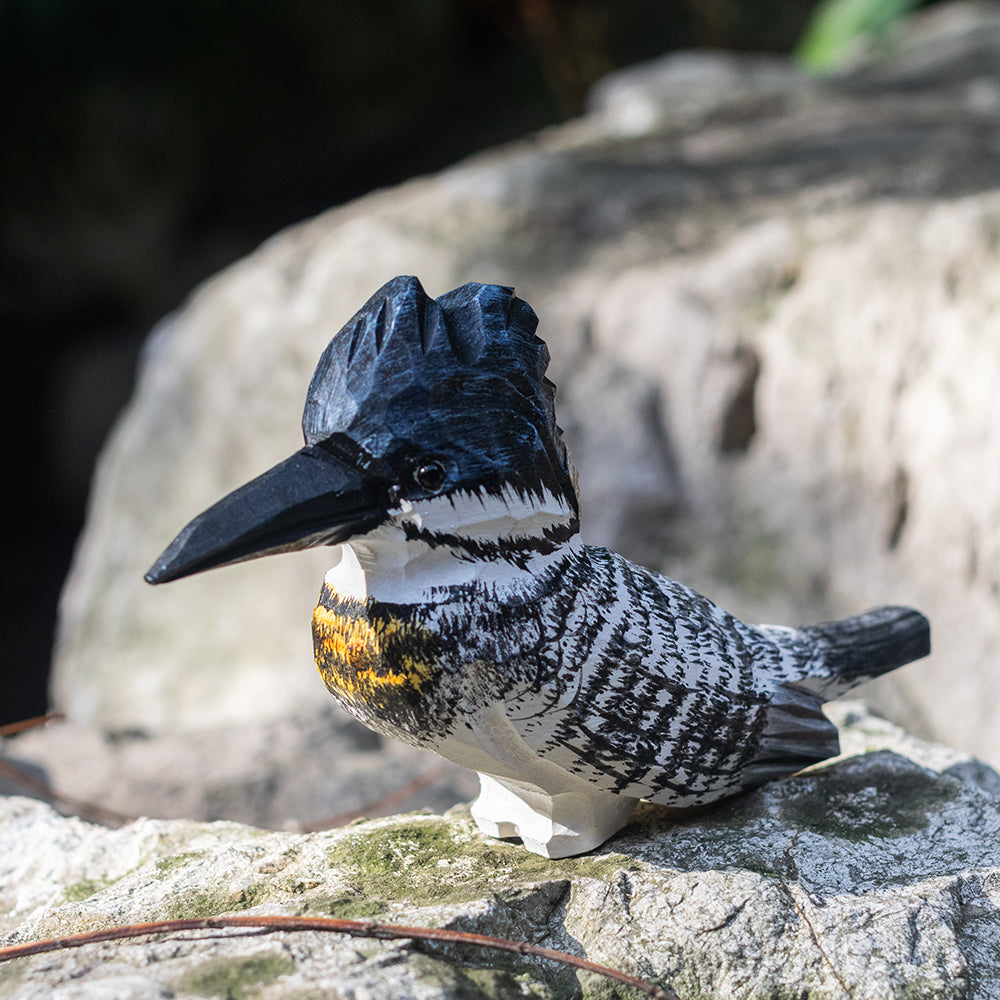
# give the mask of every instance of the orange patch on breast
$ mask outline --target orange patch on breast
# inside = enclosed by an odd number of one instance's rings
[[[369,615],[364,605],[337,601],[334,607],[317,606],[313,615],[314,652],[318,669],[326,685],[332,692],[353,702],[377,703],[394,694],[419,693],[435,671],[431,653],[432,637],[427,630],[406,619]]]

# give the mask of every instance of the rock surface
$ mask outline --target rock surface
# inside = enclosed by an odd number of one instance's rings
[[[522,940],[583,956],[644,979],[669,984],[685,1000],[733,995],[752,1000],[807,996],[812,1000],[993,999],[1000,991],[1000,776],[967,756],[919,741],[850,705],[840,710],[849,756],[709,809],[682,815],[646,805],[620,834],[592,855],[552,862],[477,833],[465,811],[399,816],[309,835],[265,831],[231,823],[140,820],[115,831],[60,816],[38,801],[0,798],[0,931],[6,944],[130,922],[232,913],[332,915],[424,926],[439,926]],[[309,996],[426,998],[610,996],[606,982],[550,964],[491,953],[303,933],[250,935],[229,931],[89,946],[0,965],[0,994],[15,1000],[113,997],[122,1000],[175,996],[288,998]]]
[[[469,802],[478,792],[478,777],[464,768],[373,733],[325,700],[321,711],[286,718],[182,733],[126,733],[111,738],[94,728],[63,720],[4,742],[2,759],[23,775],[40,780],[55,792],[58,801],[72,800],[84,817],[101,819],[106,815],[234,821],[276,829],[307,829],[332,817],[349,817],[360,809],[369,817],[421,808],[442,811],[459,802]],[[4,778],[0,771],[0,794],[24,794],[32,791],[16,773]]]
[[[325,697],[310,665],[308,618],[328,558],[322,550],[247,564],[154,590],[141,581],[142,572],[189,516],[294,450],[305,387],[322,346],[374,288],[396,273],[418,273],[434,295],[470,279],[513,283],[540,314],[560,391],[560,415],[580,467],[587,535],[698,587],[746,619],[794,623],[848,614],[881,602],[913,602],[934,621],[936,655],[874,688],[877,703],[914,729],[1000,761],[999,675],[994,666],[1000,636],[1000,438],[994,432],[1000,359],[1000,21],[994,5],[961,4],[927,11],[886,61],[825,83],[804,79],[784,60],[703,54],[678,56],[606,80],[584,119],[394,189],[377,193],[279,235],[201,289],[148,343],[139,387],[100,464],[89,521],[63,600],[54,699],[75,721],[112,732],[193,730],[258,723],[306,712]]]

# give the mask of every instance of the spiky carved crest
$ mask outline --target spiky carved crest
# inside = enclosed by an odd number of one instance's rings
[[[461,488],[514,489],[532,493],[546,487],[578,508],[571,464],[554,413],[555,385],[544,376],[549,360],[546,344],[534,334],[538,323],[536,313],[507,286],[468,283],[435,299],[428,296],[416,276],[399,276],[381,287],[332,339],[320,359],[308,391],[302,426],[307,444],[343,451],[360,448],[362,461],[390,476],[393,469],[422,455],[445,456],[453,463],[454,481]]]

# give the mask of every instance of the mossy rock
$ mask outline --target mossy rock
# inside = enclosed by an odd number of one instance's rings
[[[527,852],[519,842],[492,840],[477,832],[467,812],[447,817],[411,815],[348,834],[328,854],[331,864],[346,870],[365,898],[387,902],[405,902],[412,905],[437,905],[464,902],[493,895],[504,889],[550,881],[583,878],[606,879],[619,870],[636,871],[641,865],[625,855],[613,853],[552,860]]]

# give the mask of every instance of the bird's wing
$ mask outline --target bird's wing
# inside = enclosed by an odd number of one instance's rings
[[[686,805],[707,802],[780,773],[789,773],[831,753],[830,726],[821,715],[818,698],[786,690],[783,681],[794,674],[799,648],[789,652],[762,631],[742,623],[696,592],[604,549],[586,547],[579,560],[564,572],[560,585],[538,607],[546,644],[535,652],[548,668],[534,675],[528,669],[508,696],[508,715],[520,734],[538,753],[605,790]],[[805,721],[805,747],[796,747],[789,721],[798,713]],[[817,719],[823,719],[822,748],[815,751]],[[787,764],[776,765],[783,747]]]

